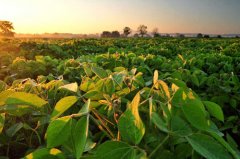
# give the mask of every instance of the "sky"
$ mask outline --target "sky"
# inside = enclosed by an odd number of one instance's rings
[[[206,33],[211,34],[240,33],[240,0],[0,0],[0,20],[7,20],[12,22],[15,28],[15,32],[20,33],[77,33],[81,34],[94,33],[100,33],[105,30],[110,31],[117,30],[122,31],[125,26],[129,26],[133,30],[137,30],[137,27],[141,24],[148,26],[148,31],[150,32],[157,27],[160,33]]]

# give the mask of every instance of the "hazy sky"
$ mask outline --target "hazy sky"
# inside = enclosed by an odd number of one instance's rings
[[[129,26],[135,31],[139,24],[144,24],[148,26],[148,31],[152,31],[154,27],[159,27],[159,32],[166,33],[186,32],[191,33],[214,33],[218,34],[223,33],[240,33],[240,0],[0,0],[0,19],[12,21],[16,32],[21,33],[67,32],[70,33],[99,33],[105,30],[117,30],[121,31],[125,26]]]

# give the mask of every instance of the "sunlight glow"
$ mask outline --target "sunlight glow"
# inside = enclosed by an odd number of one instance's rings
[[[215,4],[216,0],[210,1],[198,1],[182,0],[181,3],[177,0],[166,1],[164,0],[151,0],[147,1],[139,0],[131,0],[133,1],[123,0],[119,1],[115,0],[67,0],[69,1],[61,0],[0,0],[0,20],[8,20],[14,23],[15,31],[18,33],[43,33],[47,32],[52,33],[56,32],[65,33],[99,33],[105,30],[117,30],[122,31],[123,27],[128,26],[135,30],[140,24],[144,24],[148,26],[148,31],[151,31],[154,27],[158,27],[160,32],[176,32],[189,32],[230,33],[234,33],[239,32],[240,22],[236,19],[240,16],[238,10],[240,10],[240,6],[238,1],[232,0],[227,1],[220,0]]]

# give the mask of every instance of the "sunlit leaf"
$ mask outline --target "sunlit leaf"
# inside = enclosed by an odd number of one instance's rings
[[[0,113],[0,134],[1,134],[4,126],[5,120],[5,113]]]
[[[158,80],[158,70],[155,70],[154,73],[153,80],[153,84],[156,84]]]
[[[55,148],[50,149],[46,148],[40,148],[42,149],[37,149],[33,152],[24,157],[24,159],[65,159],[65,158],[62,152],[59,150]]]
[[[0,106],[4,105],[6,100],[7,100],[8,97],[14,93],[14,91],[10,90],[4,90],[6,91],[2,91],[0,94]]]
[[[72,133],[74,145],[75,151],[75,155],[77,159],[80,159],[82,155],[82,154],[84,151],[87,139],[88,133],[89,116],[90,115],[86,115],[86,116],[81,117],[76,124],[74,129],[73,130],[73,135]]]
[[[64,116],[66,117],[59,118],[55,120],[52,121],[49,125],[47,129],[46,136],[47,142],[47,146],[48,148],[52,148],[60,145],[64,143],[69,137],[71,132],[71,128],[70,121],[72,120],[70,116]]]
[[[66,89],[73,92],[77,92],[78,90],[78,85],[75,81],[75,83],[66,84],[66,85],[59,87],[59,89]]]
[[[78,97],[76,96],[67,96],[69,97],[65,97],[59,100],[56,105],[51,115],[51,118],[52,120],[57,118],[61,115],[68,109],[72,106],[78,101]]]
[[[96,90],[92,90],[88,92],[83,95],[84,97],[92,100],[100,100],[104,98],[102,93]]]
[[[115,91],[115,85],[112,79],[111,78],[107,78],[104,82],[104,93],[109,94],[111,96]]]
[[[142,139],[145,132],[145,127],[139,115],[138,108],[140,100],[140,93],[137,93],[132,102],[127,109],[121,116],[119,120],[118,127],[121,135],[123,139],[124,140],[134,144],[138,144],[141,140]]]
[[[100,78],[102,79],[108,77],[108,76],[107,72],[103,69],[99,67],[92,67],[92,71]]]
[[[158,82],[159,89],[161,90],[161,94],[162,92],[166,98],[169,99],[170,99],[170,93],[168,87],[168,86],[164,81],[160,80]]]
[[[23,92],[17,92],[13,93],[9,96],[5,102],[6,104],[11,105],[29,105],[37,108],[41,108],[43,105],[47,104],[47,102],[41,98],[34,94],[27,93]]]

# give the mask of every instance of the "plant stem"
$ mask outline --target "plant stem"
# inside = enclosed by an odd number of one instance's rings
[[[168,140],[169,136],[168,134],[159,145],[153,150],[149,156],[149,158],[151,158],[163,144]]]

